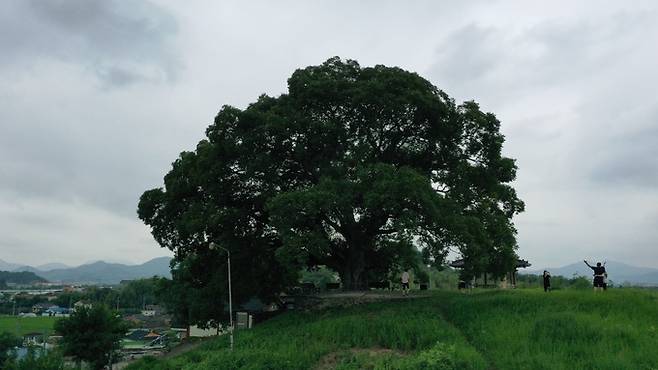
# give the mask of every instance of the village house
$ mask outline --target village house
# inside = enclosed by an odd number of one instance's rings
[[[37,332],[32,332],[30,333],[26,333],[23,337],[23,345],[26,346],[30,346],[39,345],[43,343],[44,335],[43,333]]]
[[[37,314],[35,315],[40,315],[49,307],[44,304],[36,304],[32,306],[32,313]]]
[[[63,308],[58,306],[52,306],[45,310],[42,314],[42,316],[61,317],[66,317],[70,316],[71,310],[67,308]]]

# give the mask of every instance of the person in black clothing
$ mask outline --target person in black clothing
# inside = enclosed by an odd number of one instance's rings
[[[606,271],[605,266],[598,262],[597,262],[596,266],[592,266],[584,259],[585,264],[592,269],[594,273],[593,285],[595,291],[600,291],[606,286],[605,281]]]
[[[543,277],[543,281],[544,291],[546,292],[550,291],[551,286],[550,283],[551,276],[549,272],[545,270],[544,269]]]

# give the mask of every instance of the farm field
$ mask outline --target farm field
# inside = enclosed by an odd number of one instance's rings
[[[532,288],[511,291],[491,290],[465,294],[454,292],[434,292],[431,297],[403,299],[309,312],[291,312],[283,314],[248,331],[237,332],[234,352],[228,351],[228,337],[220,337],[180,356],[165,360],[145,358],[127,367],[132,370],[149,369],[416,369],[624,369],[643,370],[658,369],[658,296],[655,292],[621,289],[597,294],[589,290],[566,290],[547,293]]]
[[[36,332],[45,332],[52,333],[54,324],[57,318],[53,317],[24,317],[0,315],[0,332],[6,331],[16,335],[21,336],[27,333]]]

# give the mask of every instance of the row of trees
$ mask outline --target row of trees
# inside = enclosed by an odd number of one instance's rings
[[[133,280],[114,288],[89,286],[80,292],[64,292],[58,295],[52,303],[62,307],[66,307],[78,301],[84,301],[94,303],[104,304],[110,307],[118,307],[124,310],[141,310],[145,304],[157,304],[158,300],[157,291],[164,278],[156,277],[145,279],[141,279]]]
[[[183,152],[164,178],[164,187],[146,191],[140,198],[137,216],[149,226],[157,243],[175,252],[169,291],[177,313],[191,322],[203,323],[221,316],[225,307],[216,298],[226,296],[226,257],[221,250],[210,250],[210,241],[229,249],[233,259],[234,299],[241,302],[254,295],[268,299],[298,280],[300,270],[322,265],[338,273],[345,289],[365,289],[369,281],[382,280],[393,271],[414,267],[420,250],[425,264],[441,265],[450,250],[459,253],[467,262],[464,274],[475,275],[485,271],[501,276],[516,264],[516,239],[512,217],[525,207],[510,184],[516,178],[516,161],[501,154],[504,138],[500,131],[500,123],[493,114],[482,112],[474,101],[457,105],[452,98],[415,73],[379,65],[363,68],[355,61],[335,58],[320,65],[297,70],[288,80],[288,92],[277,97],[262,96],[244,110],[224,105],[193,152]]]

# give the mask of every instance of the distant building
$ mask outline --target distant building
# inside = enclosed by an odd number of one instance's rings
[[[129,331],[125,338],[128,339],[135,341],[139,341],[144,340],[145,336],[151,331],[144,329],[136,329]]]
[[[58,306],[52,306],[45,310],[42,314],[42,316],[61,317],[66,317],[70,316],[71,310],[67,308],[63,308]]]
[[[39,315],[43,313],[47,308],[47,306],[43,304],[36,304],[32,306],[32,313]]]
[[[189,336],[192,337],[206,337],[217,336],[218,332],[222,334],[223,330],[220,323],[220,327],[219,330],[216,328],[212,328],[210,327],[206,329],[200,328],[198,326],[194,325],[190,326],[188,332],[189,330]]]
[[[29,346],[42,344],[44,339],[44,334],[40,332],[31,332],[33,333],[28,333],[23,336],[23,342],[24,346]]]
[[[81,288],[83,287],[71,285],[63,288],[63,291],[68,293],[73,292],[81,292],[85,289]]]
[[[163,311],[161,307],[156,305],[146,305],[142,312],[141,312],[143,316],[151,317],[156,316],[162,314],[162,310]]]
[[[189,336],[188,329],[182,328],[171,328],[170,330],[175,333],[175,335],[176,339],[181,340],[182,340],[188,337]]]

